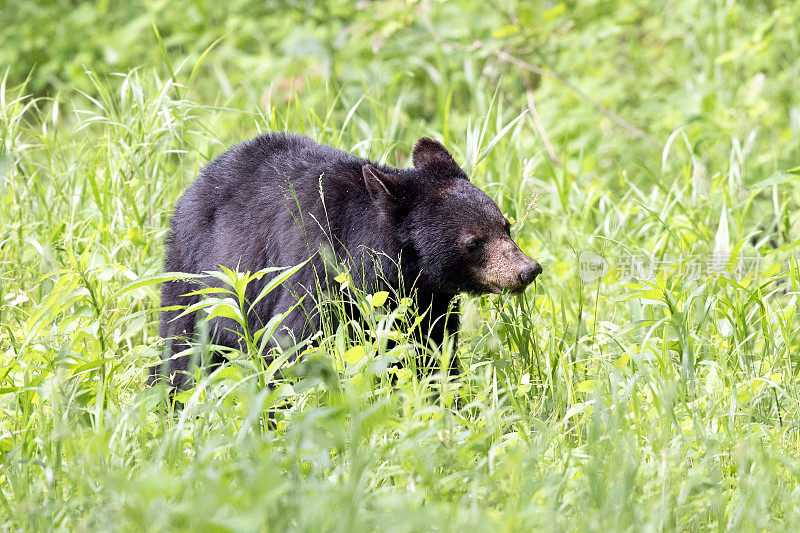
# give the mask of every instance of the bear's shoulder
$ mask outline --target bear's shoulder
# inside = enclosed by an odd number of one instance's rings
[[[353,154],[327,145],[321,144],[306,136],[285,132],[268,132],[240,143],[228,151],[227,156],[242,160],[256,160],[260,161],[273,160],[282,160],[288,163],[301,164],[305,162],[323,161],[349,163],[366,163],[367,161]]]

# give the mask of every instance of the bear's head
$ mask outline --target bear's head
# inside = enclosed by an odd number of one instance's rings
[[[402,248],[401,260],[414,263],[417,285],[436,292],[457,293],[498,293],[505,289],[521,293],[542,271],[541,266],[521,251],[510,235],[510,224],[490,197],[470,182],[467,176],[442,144],[430,138],[421,138],[412,151],[414,169],[406,171],[380,169],[368,164],[363,166],[364,181],[371,198],[383,216],[388,217]]]

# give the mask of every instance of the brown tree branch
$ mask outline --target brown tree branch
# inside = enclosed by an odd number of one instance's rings
[[[572,91],[578,96],[593,106],[599,112],[629,132],[634,136],[644,139],[657,148],[662,147],[652,136],[630,123],[602,104],[594,99],[572,83],[561,74],[555,71],[551,68],[545,69],[526,62],[502,50],[495,50],[493,54],[502,62],[506,62],[514,65],[524,70],[543,76],[553,78]]]
[[[563,75],[556,71],[552,67],[542,68],[527,62],[502,50],[493,50],[492,52],[498,59],[502,63],[506,62],[514,65],[523,70],[554,79],[572,91],[580,98],[592,105],[595,109],[634,136],[643,139],[656,148],[660,149],[662,145],[646,132],[627,121],[592,97],[571,82]],[[485,47],[485,43],[476,39],[471,45],[465,46],[443,41],[429,20],[424,22],[426,26],[436,43],[441,46],[470,53]]]
[[[536,108],[533,95],[533,91],[527,88],[526,92],[528,109],[534,125],[540,136],[545,146],[548,155],[551,161],[556,164],[560,164],[559,160],[547,134],[540,116]]]

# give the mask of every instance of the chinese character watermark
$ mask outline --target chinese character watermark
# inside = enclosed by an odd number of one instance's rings
[[[624,282],[650,280],[660,273],[679,275],[689,282],[705,278],[727,274],[731,278],[740,281],[751,275],[758,276],[761,257],[740,256],[732,262],[730,254],[718,252],[706,255],[672,256],[658,256],[652,253],[626,254],[607,259],[596,252],[587,250],[579,254],[579,275],[581,280],[587,283],[603,278],[610,270],[614,275],[614,279]]]

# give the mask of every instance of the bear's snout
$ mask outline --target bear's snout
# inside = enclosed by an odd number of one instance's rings
[[[542,268],[540,264],[525,254],[515,245],[516,251],[515,256],[513,260],[515,264],[516,269],[511,271],[516,273],[516,279],[512,278],[505,288],[510,290],[514,293],[521,293],[531,284],[538,275],[542,273]]]
[[[522,292],[542,271],[541,265],[537,262],[523,253],[512,239],[505,237],[489,243],[489,252],[486,257],[486,261],[479,271],[479,276],[482,284],[486,287],[486,291],[498,293],[505,289],[517,293]]]
[[[528,264],[524,266],[520,272],[519,277],[520,283],[524,286],[529,285],[538,275],[542,273],[542,268],[539,263],[534,260],[530,260]]]

